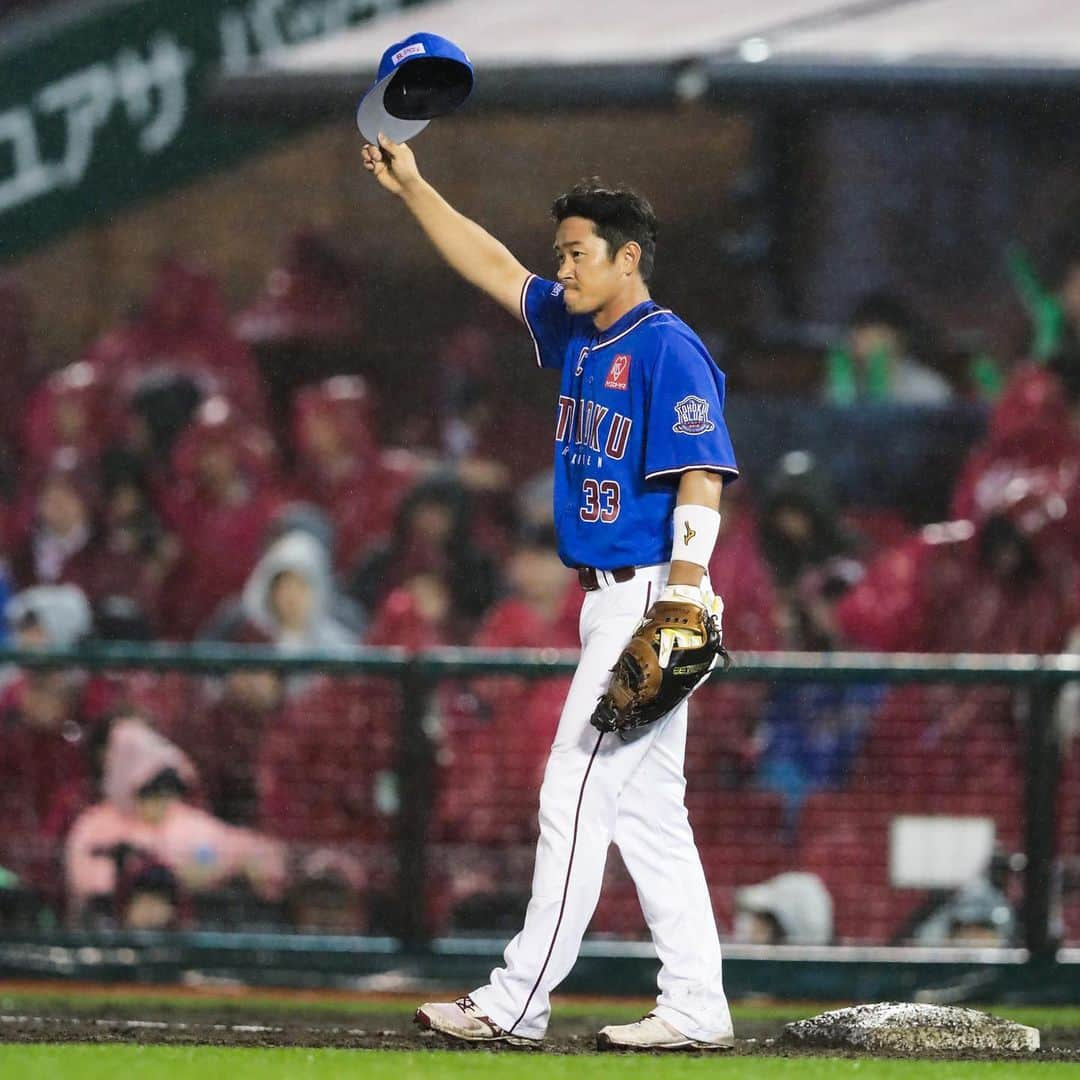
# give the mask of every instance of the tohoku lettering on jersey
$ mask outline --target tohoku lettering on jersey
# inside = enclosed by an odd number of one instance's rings
[[[570,315],[563,302],[561,285],[531,275],[522,290],[521,311],[534,343],[538,364],[562,372],[555,418],[555,519],[561,557],[569,565],[610,569],[630,565],[651,565],[671,559],[672,519],[679,476],[686,470],[704,468],[735,477],[739,474],[723,415],[724,377],[697,336],[680,318],[650,300],[638,305],[605,331],[597,331],[590,317]]]
[[[624,457],[633,420],[615,411],[609,418],[610,409],[593,401],[575,400],[560,394],[556,422],[556,443],[572,442],[576,448],[587,448],[617,460]]]

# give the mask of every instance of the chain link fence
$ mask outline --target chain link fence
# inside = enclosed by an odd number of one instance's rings
[[[0,705],[0,928],[8,937],[82,931],[193,930],[370,935],[420,946],[431,939],[510,936],[520,924],[529,895],[540,781],[576,656],[551,650],[358,650],[347,655],[283,657],[266,650],[235,647],[158,648],[66,654],[9,654]],[[1070,740],[1073,689],[1080,677],[1076,657],[748,654],[694,695],[686,753],[687,802],[723,936],[730,941],[798,944],[1024,946],[1038,956],[1080,937],[1080,752]],[[590,934],[601,941],[648,939],[634,888],[613,847]]]

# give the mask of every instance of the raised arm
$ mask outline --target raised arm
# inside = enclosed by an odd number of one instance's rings
[[[451,268],[518,318],[522,318],[520,305],[522,288],[529,273],[505,246],[476,223],[456,210],[429,184],[420,176],[413,153],[407,145],[396,143],[380,134],[378,147],[366,143],[362,152],[364,166],[385,189],[401,198],[439,253]]]

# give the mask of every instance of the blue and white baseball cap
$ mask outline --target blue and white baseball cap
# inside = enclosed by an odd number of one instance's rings
[[[375,82],[361,100],[357,112],[357,125],[366,140],[375,145],[380,130],[395,142],[403,142],[424,129],[431,119],[450,113],[465,101],[472,89],[474,77],[472,64],[463,50],[447,39],[434,34],[418,32],[389,47],[383,54]]]

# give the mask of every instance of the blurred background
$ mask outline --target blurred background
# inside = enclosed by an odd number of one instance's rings
[[[1048,961],[1067,991],[1080,937],[1080,588],[1080,148],[1080,11],[1065,1],[952,0],[612,3],[349,0],[21,0],[0,10],[0,583],[5,649],[0,677],[0,974],[172,977],[221,965],[237,978],[348,983],[401,970],[401,944],[445,977],[449,954],[482,970],[521,921],[530,881],[538,783],[573,663],[581,589],[554,553],[549,456],[554,389],[518,326],[440,265],[405,212],[362,171],[353,113],[386,45],[422,28],[457,40],[477,65],[474,97],[414,141],[423,174],[539,273],[550,274],[550,200],[583,176],[635,186],[652,200],[661,224],[653,294],[697,329],[728,376],[726,413],[744,475],[727,493],[712,569],[737,667],[692,700],[687,799],[738,986],[778,991],[776,957],[871,965],[949,961],[978,987]],[[586,955],[651,964],[635,892],[613,848]],[[188,945],[152,962],[146,946],[178,930]],[[274,964],[256,964],[254,934],[274,943]]]

